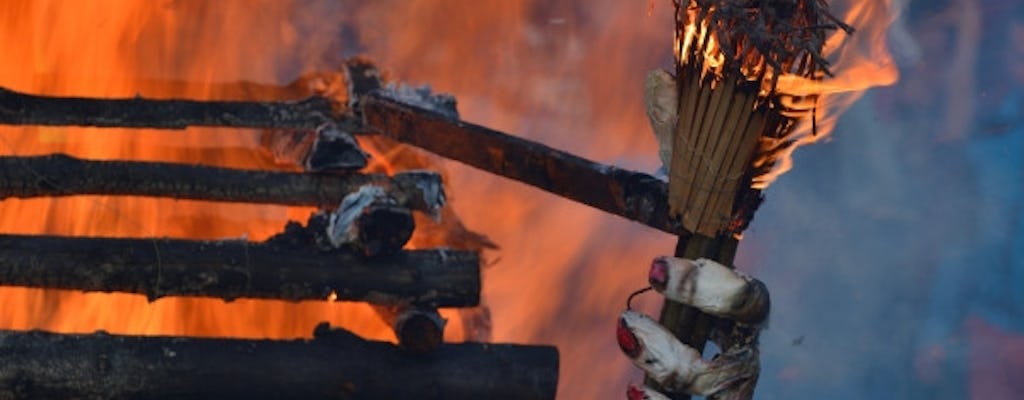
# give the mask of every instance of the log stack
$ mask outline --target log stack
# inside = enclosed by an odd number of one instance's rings
[[[443,344],[445,323],[437,308],[480,305],[481,259],[478,252],[445,248],[406,250],[415,225],[414,212],[438,219],[446,202],[440,175],[423,169],[384,174],[362,173],[368,158],[353,135],[372,131],[362,122],[361,105],[382,88],[375,67],[363,60],[354,60],[340,73],[351,92],[328,97],[326,92],[301,101],[261,102],[63,98],[28,95],[0,88],[0,123],[29,125],[182,128],[193,125],[264,128],[261,145],[296,173],[129,160],[90,161],[61,154],[26,157],[0,157],[0,199],[89,195],[141,196],[212,201],[320,207],[321,211],[303,223],[291,222],[267,241],[227,240],[188,240],[145,237],[67,237],[0,234],[0,285],[96,292],[140,293],[151,300],[172,296],[219,298],[228,301],[246,298],[288,301],[355,301],[369,303],[394,330],[398,344],[368,341],[339,328],[312,326],[313,339],[287,341],[136,336],[0,331],[0,352],[6,356],[0,371],[0,398],[313,398],[338,399],[407,398],[448,399],[455,398],[554,399],[558,380],[558,351],[552,347],[477,343]],[[453,98],[436,104],[448,108],[422,111],[457,121]]]

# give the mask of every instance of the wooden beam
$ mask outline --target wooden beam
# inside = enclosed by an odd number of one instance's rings
[[[64,398],[197,399],[247,398],[253,399],[554,399],[558,379],[558,352],[554,347],[472,343],[444,344],[428,355],[410,354],[389,343],[367,341],[346,331],[329,329],[324,324],[317,328],[314,339],[289,341],[163,337],[117,336],[104,333],[65,335],[37,331],[25,332],[0,331],[0,354],[4,354],[4,362],[0,364],[0,398],[11,399]]]
[[[384,187],[403,206],[432,213],[444,203],[439,174],[420,171],[399,173],[392,177],[378,174],[321,174],[248,170],[159,162],[113,161],[93,161],[58,154],[45,156],[25,157],[0,157],[0,198],[81,195],[126,195],[164,197],[183,199],[324,207],[329,208],[337,207],[344,197],[367,185]]]
[[[334,293],[338,300],[361,301],[382,305],[419,304],[438,307],[471,307],[479,303],[481,285],[479,256],[473,252],[442,250],[403,251],[393,255],[365,259],[351,251],[321,251],[308,247],[295,247],[266,243],[252,243],[241,240],[221,241],[67,237],[16,235],[0,235],[0,285],[106,292],[142,293],[152,300],[167,296],[194,296],[220,298],[228,301],[238,298],[257,298],[290,300],[326,300]]]

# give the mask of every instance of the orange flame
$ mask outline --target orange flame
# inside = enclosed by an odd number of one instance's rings
[[[898,16],[897,7],[892,0],[852,2],[844,18],[845,22],[858,30],[852,35],[848,36],[839,31],[828,39],[825,45],[824,53],[833,63],[832,71],[834,76],[818,81],[810,80],[790,75],[779,76],[779,91],[792,96],[818,95],[817,112],[817,132],[813,135],[811,121],[805,120],[800,123],[790,136],[780,140],[791,140],[797,143],[777,155],[777,163],[770,173],[757,178],[754,183],[755,188],[765,188],[779,176],[792,168],[792,153],[799,147],[822,140],[832,131],[840,115],[853,104],[870,88],[895,84],[898,79],[898,69],[887,46],[886,34]]]

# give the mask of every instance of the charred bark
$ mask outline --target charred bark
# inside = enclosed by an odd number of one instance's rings
[[[237,241],[199,241],[160,239],[84,238],[44,236],[0,235],[0,285],[91,291],[138,293],[153,300],[166,296],[194,296],[220,298],[228,301],[238,298],[258,298],[291,300],[326,300],[333,293],[341,300],[362,301],[383,305],[419,304],[443,307],[464,307],[478,305],[481,285],[479,256],[475,253],[445,250],[404,251],[393,255],[366,260],[350,251],[316,251],[307,247],[292,248],[285,246]]]
[[[346,174],[340,175],[246,170],[170,163],[124,161],[88,161],[64,155],[49,155],[33,157],[0,157],[0,198],[81,195],[129,195],[201,200],[308,206],[336,207],[344,197],[369,184],[383,187],[404,206],[432,213],[444,203],[439,174],[418,171],[397,174],[393,177],[381,175]]]
[[[311,97],[305,100],[276,102],[238,101],[159,100],[140,98],[103,99],[93,98],[37,96],[0,88],[0,123],[22,125],[71,125],[105,127],[180,129],[192,126],[212,126],[246,128],[284,128],[312,130],[334,118],[330,100],[323,97]]]
[[[685,231],[678,222],[668,217],[667,184],[652,176],[594,162],[542,144],[458,120],[386,97],[377,92],[369,94],[361,100],[362,110],[367,127],[394,140],[422,148],[440,155],[501,176],[522,182],[546,191],[646,225],[669,233],[680,234]]]
[[[221,399],[226,398],[277,399],[281,398],[326,399],[554,399],[558,377],[558,353],[554,347],[471,343],[441,345],[437,351],[426,355],[411,355],[388,343],[368,341],[342,330],[329,330],[324,323],[317,330],[314,339],[288,341],[159,337],[115,336],[99,333],[88,335],[65,335],[35,331],[29,332],[0,331],[0,354],[4,354],[4,362],[0,364],[0,399],[65,398],[174,399]]]

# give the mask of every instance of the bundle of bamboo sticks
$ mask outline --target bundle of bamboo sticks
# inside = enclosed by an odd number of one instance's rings
[[[739,191],[749,189],[753,178],[769,171],[773,165],[772,154],[792,144],[786,138],[800,119],[813,116],[814,95],[795,98],[775,89],[779,75],[793,74],[809,79],[819,79],[828,74],[828,62],[821,53],[827,33],[836,29],[853,30],[830,14],[824,0],[747,0],[676,0],[676,77],[678,93],[678,121],[673,141],[673,159],[669,168],[670,183],[669,188],[670,212],[690,231],[712,237],[747,225],[734,221],[734,205]],[[794,109],[793,104],[800,104],[802,109]]]

